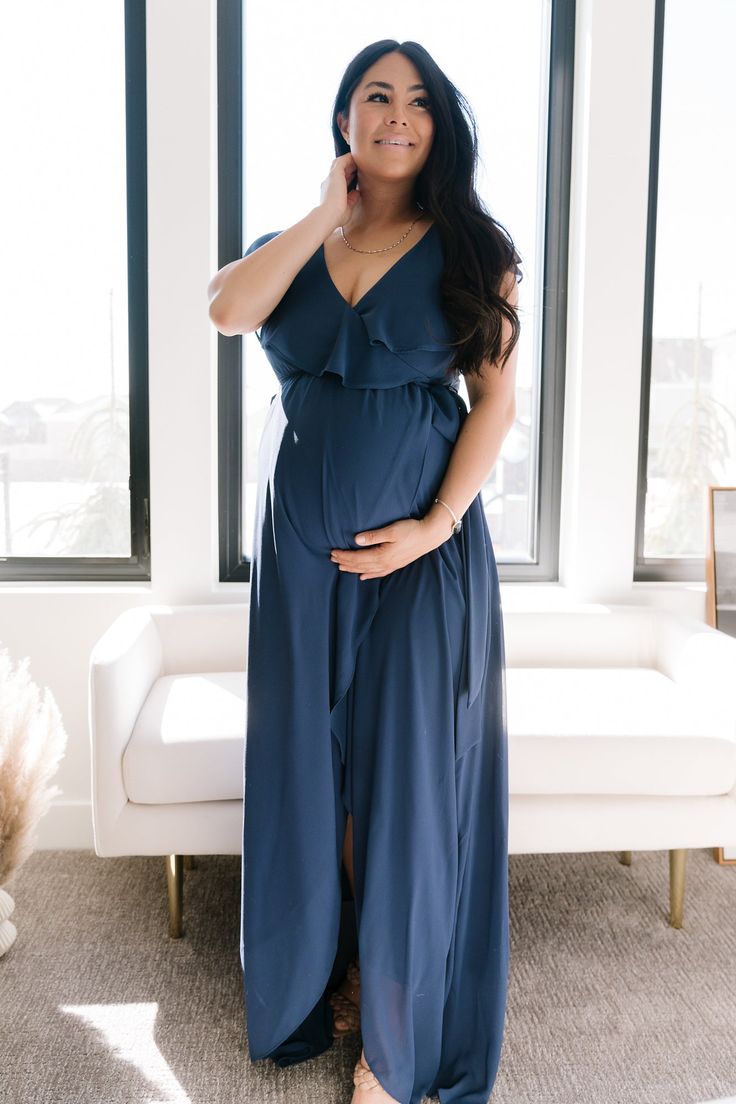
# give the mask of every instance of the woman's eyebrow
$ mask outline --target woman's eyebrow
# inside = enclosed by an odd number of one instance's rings
[[[387,89],[394,92],[394,87],[390,83],[383,81],[370,81],[363,87],[366,89],[375,86]],[[407,91],[418,90],[427,90],[426,86],[422,84],[415,84],[407,86]]]

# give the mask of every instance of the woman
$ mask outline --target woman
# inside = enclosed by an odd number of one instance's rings
[[[480,494],[514,419],[518,256],[508,236],[483,208],[472,187],[478,148],[459,94],[420,44],[383,39],[360,52],[344,74],[332,114],[336,154],[317,207],[289,228],[264,234],[212,280],[210,318],[227,336],[255,331],[282,387],[272,398],[260,447],[249,622],[241,947],[250,1056],[288,1065],[316,1055],[359,1024],[362,1041],[351,1104],[418,1104],[425,1093],[447,1104],[485,1104],[495,1079],[502,1041],[508,964],[507,776],[503,626],[496,563]],[[456,389],[462,371],[471,401],[470,413]]]

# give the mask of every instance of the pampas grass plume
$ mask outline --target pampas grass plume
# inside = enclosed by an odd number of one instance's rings
[[[36,841],[35,830],[39,821],[61,789],[47,784],[55,773],[66,749],[67,737],[57,705],[49,689],[45,687],[42,699],[37,685],[31,681],[28,671],[29,657],[22,658],[15,670],[6,647],[0,650],[0,888],[20,868],[32,852]]]

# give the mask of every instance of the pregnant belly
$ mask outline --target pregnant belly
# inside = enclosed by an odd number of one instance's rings
[[[437,491],[453,446],[432,427],[435,399],[431,388],[412,383],[384,389],[345,387],[334,373],[316,377],[304,374],[290,379],[274,399],[260,447],[270,456],[271,484],[276,518],[287,522],[305,544],[316,551],[328,552],[331,547],[358,548],[353,535],[362,530],[383,526],[401,518],[423,516]]]

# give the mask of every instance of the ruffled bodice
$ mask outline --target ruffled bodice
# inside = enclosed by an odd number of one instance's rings
[[[457,392],[457,377],[448,382],[446,373],[455,351],[444,343],[453,340],[452,330],[440,305],[440,285],[443,262],[441,242],[434,223],[410,251],[402,255],[353,307],[340,294],[327,269],[322,246],[308,259],[257,336],[281,384],[295,373],[307,372],[318,377],[328,371],[338,375],[347,388],[389,388],[409,383],[449,386]],[[278,230],[261,236],[253,242],[245,255],[280,234]],[[335,309],[325,310],[326,302]]]

